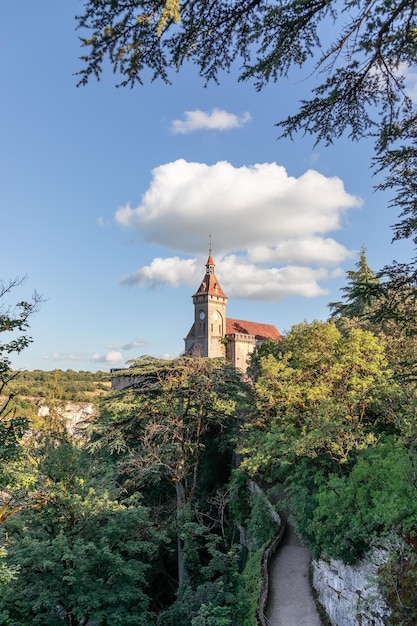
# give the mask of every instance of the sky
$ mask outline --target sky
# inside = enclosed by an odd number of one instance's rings
[[[295,324],[329,318],[328,302],[340,300],[346,271],[354,268],[360,248],[366,247],[369,266],[376,271],[393,260],[410,261],[412,250],[410,242],[391,242],[397,213],[387,207],[389,195],[373,190],[377,180],[370,169],[373,147],[371,140],[354,143],[342,138],[334,146],[314,145],[314,138],[298,136],[292,141],[280,139],[276,123],[297,111],[298,101],[310,97],[315,78],[305,69],[258,92],[251,83],[238,83],[234,72],[221,75],[219,85],[205,85],[192,64],[173,76],[171,86],[157,81],[132,88],[116,88],[117,78],[109,68],[102,79],[77,88],[77,73],[82,67],[80,46],[74,16],[82,11],[82,1],[25,0],[2,3],[0,14],[3,31],[0,40],[0,73],[3,96],[0,101],[0,280],[25,279],[0,306],[8,306],[29,298],[36,289],[44,301],[30,323],[31,345],[19,355],[11,355],[13,369],[111,370],[145,354],[173,359],[183,353],[185,337],[194,319],[192,297],[203,277],[211,240],[216,275],[228,298],[228,317],[273,324],[284,334]]]

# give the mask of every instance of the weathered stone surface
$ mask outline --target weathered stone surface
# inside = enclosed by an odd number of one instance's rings
[[[97,408],[91,403],[79,402],[66,402],[62,408],[55,409],[66,421],[66,428],[70,434],[75,434],[75,432],[81,428],[85,427],[94,416]],[[38,415],[44,417],[48,416],[51,408],[44,404],[38,408]]]
[[[332,626],[383,626],[389,623],[389,610],[379,589],[377,581],[377,567],[388,559],[388,551],[374,550],[367,558],[353,566],[347,565],[335,560],[328,562],[321,560],[312,562],[313,585],[318,595],[319,602],[324,607]]]

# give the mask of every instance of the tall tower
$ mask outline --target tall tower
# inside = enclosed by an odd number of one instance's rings
[[[185,340],[185,353],[197,356],[213,358],[218,357],[225,357],[226,352],[223,340],[226,333],[226,308],[228,299],[221,287],[214,273],[215,265],[212,256],[211,245],[206,266],[206,272],[196,293],[192,296],[194,307],[194,323]]]

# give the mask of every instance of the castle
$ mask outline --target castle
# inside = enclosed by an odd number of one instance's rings
[[[274,325],[235,319],[227,318],[226,311],[228,298],[222,289],[214,273],[215,266],[210,249],[209,255],[206,265],[206,272],[199,287],[192,297],[194,306],[194,322],[185,338],[185,354],[190,356],[214,358],[219,357],[225,357],[235,367],[245,372],[247,368],[248,357],[254,350],[258,346],[267,339],[277,341],[281,340],[281,335]]]
[[[185,355],[195,357],[206,357],[211,358],[224,357],[235,367],[243,372],[247,370],[249,355],[267,339],[278,341],[282,339],[281,335],[274,325],[229,318],[227,318],[226,311],[228,298],[222,289],[214,273],[215,265],[210,251],[206,266],[206,272],[196,293],[192,296],[194,307],[194,322],[185,338]],[[120,390],[137,382],[135,377],[122,376],[112,378],[112,388]],[[114,374],[120,368],[115,368],[110,371]]]

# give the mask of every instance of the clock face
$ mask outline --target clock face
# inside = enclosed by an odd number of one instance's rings
[[[219,316],[218,312],[215,312],[213,316],[216,321],[219,317]]]
[[[202,311],[200,311],[199,316],[201,320],[204,320],[205,318],[205,313]]]

